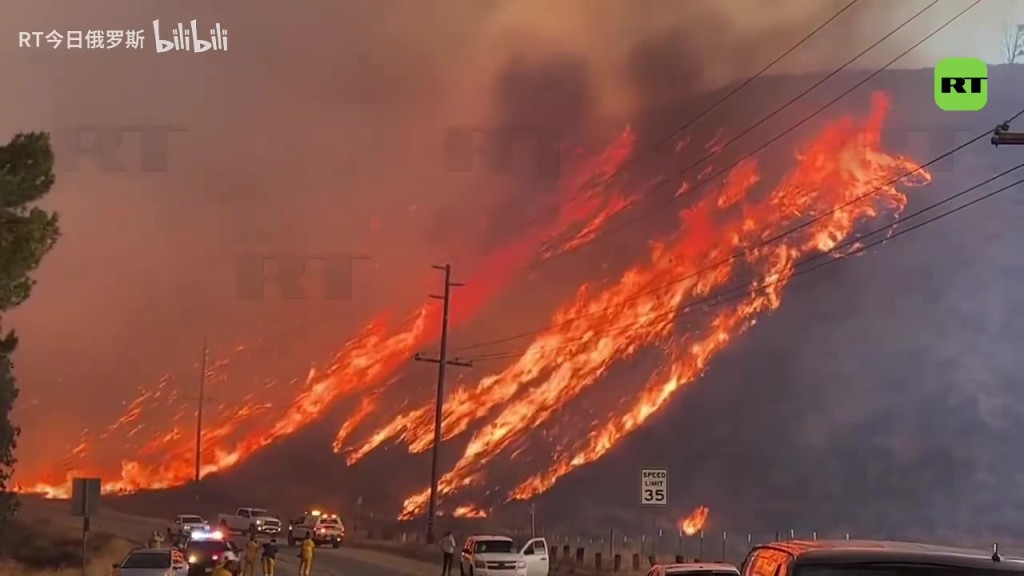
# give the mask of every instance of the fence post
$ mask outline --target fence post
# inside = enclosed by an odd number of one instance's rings
[[[613,555],[613,572],[620,572],[622,567],[622,558],[621,554],[617,553]]]
[[[609,534],[609,552],[612,557],[616,556],[615,555],[615,531],[612,527]]]
[[[577,546],[575,554],[575,565],[581,565],[584,563],[585,555],[585,548],[581,546]]]
[[[721,561],[725,561],[726,557],[727,539],[727,532],[723,531],[722,537],[721,556]]]
[[[661,541],[663,536],[663,530],[659,528],[658,531],[657,540],[653,544],[654,557],[659,554]]]
[[[817,540],[817,532],[815,531],[813,532],[812,533],[812,540],[815,541]]]
[[[794,540],[795,538],[795,531],[796,530],[792,529],[790,531],[790,540]]]
[[[600,572],[602,569],[602,556],[601,552],[595,552],[595,567],[596,571]]]
[[[752,535],[753,534],[749,533],[748,532],[747,536],[748,553],[751,548],[752,548]]]
[[[702,530],[700,531],[699,540],[699,555],[702,559],[704,555],[704,531]]]
[[[646,552],[646,536],[645,534],[641,534],[641,542],[640,553],[643,554]]]
[[[637,573],[640,569],[640,554],[635,551],[632,555],[631,561],[632,571]]]
[[[679,529],[678,535],[677,548],[677,552],[678,554],[682,554],[684,553],[683,548],[683,531]]]

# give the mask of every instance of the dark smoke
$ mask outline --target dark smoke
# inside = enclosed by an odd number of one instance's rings
[[[290,8],[277,3],[89,3],[79,8],[42,0],[10,8],[0,28],[10,91],[4,95],[6,133],[72,124],[165,122],[188,125],[190,132],[172,145],[171,169],[166,175],[61,173],[51,202],[63,216],[65,237],[40,271],[35,296],[12,318],[23,340],[17,363],[25,402],[17,417],[25,429],[21,453],[24,474],[39,473],[76,441],[80,428],[100,429],[122,411],[121,402],[171,371],[191,390],[202,336],[222,348],[252,342],[260,350],[230,383],[212,392],[220,402],[235,402],[272,376],[286,383],[329,355],[365,320],[380,309],[404,310],[434,286],[428,264],[473,255],[514,235],[549,199],[553,185],[520,176],[450,175],[440,165],[440,135],[453,122],[498,127],[535,123],[572,134],[591,145],[629,121],[640,127],[642,148],[698,112],[703,91],[751,73],[837,9],[839,2],[614,2],[389,2],[355,0]],[[618,510],[634,507],[632,471],[639,462],[665,459],[687,479],[683,503],[710,503],[724,520],[746,525],[870,523],[886,514],[908,518],[903,526],[925,526],[943,512],[956,513],[956,526],[999,509],[1006,519],[1021,508],[1011,482],[1019,474],[1008,437],[1020,403],[1007,400],[1015,364],[1014,290],[1004,281],[1016,264],[1012,226],[993,227],[980,217],[971,233],[928,236],[960,247],[952,256],[932,245],[904,248],[888,262],[792,292],[778,317],[755,330],[662,418],[607,459],[562,481],[544,504],[583,517],[590,485],[623,495]],[[262,251],[369,253],[374,263],[355,275],[352,302],[238,302],[232,265],[239,252]],[[16,50],[11,40],[19,30],[144,28],[155,19],[219,21],[232,32],[230,52],[204,55]],[[327,449],[335,419],[213,481],[239,497],[273,497],[281,485],[362,487],[366,468],[347,470]],[[514,322],[547,315],[546,305],[579,281],[599,276],[597,261],[621,265],[643,250],[655,227],[637,226],[546,272],[553,289],[518,292],[515,285],[464,338],[495,338],[518,329]],[[826,70],[879,36],[879,26],[917,8],[870,2],[787,63],[790,70]],[[694,143],[706,142],[721,124],[738,131],[743,110],[752,115],[814,80],[801,76],[762,86],[773,98],[745,98],[695,129]],[[419,479],[425,463],[395,451],[374,457],[381,477],[398,466]],[[327,475],[295,477],[294,467],[330,462]],[[372,496],[392,506],[409,486],[395,486]],[[628,176],[639,181],[667,170],[653,161]],[[104,446],[95,457],[116,468],[118,446]],[[897,100],[899,114],[922,111],[921,99]],[[239,479],[252,474],[266,482],[244,495]],[[419,391],[430,378],[417,368],[405,383]],[[665,446],[664,434],[673,439],[671,452],[645,453],[645,445]],[[291,391],[283,384],[267,396],[282,403]],[[907,284],[894,292],[891,272],[902,270]],[[713,439],[714,449],[699,450],[689,438]],[[979,158],[970,173],[988,166]]]

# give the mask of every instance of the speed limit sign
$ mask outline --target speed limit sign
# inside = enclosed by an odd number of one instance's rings
[[[669,482],[668,469],[662,468],[645,468],[641,470],[641,504],[649,506],[668,506],[668,498]]]

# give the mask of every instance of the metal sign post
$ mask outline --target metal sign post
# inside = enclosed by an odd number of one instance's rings
[[[654,508],[651,512],[652,528],[657,529],[657,514],[655,509],[667,507],[668,503],[669,483],[668,468],[641,468],[640,488],[641,492],[640,505]],[[657,544],[654,543],[654,554],[657,555]]]
[[[532,501],[529,505],[530,524],[531,532],[531,538],[536,538],[536,527],[535,520],[536,512],[535,505]]]
[[[90,521],[92,516],[99,514],[101,498],[101,480],[97,478],[74,478],[72,482],[71,515],[83,517],[82,532],[82,569],[83,575],[87,573],[88,557],[88,535],[90,531]]]

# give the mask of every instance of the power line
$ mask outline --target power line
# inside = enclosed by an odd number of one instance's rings
[[[975,0],[972,4],[879,69],[875,71],[805,118],[768,140],[760,146],[694,186],[693,190],[699,189],[792,132],[849,94],[875,77],[976,6],[982,0]],[[676,173],[677,178],[700,166],[723,149],[741,139],[751,130],[763,124],[830,79],[850,66],[866,54],[914,21],[940,1],[933,1],[842,65],[834,70],[798,95],[745,129],[737,136],[725,142],[714,152],[708,154]],[[623,221],[619,225],[606,227],[591,240],[617,232],[627,228],[650,215],[660,213],[664,207],[677,201],[682,196],[674,196],[627,220]],[[532,263],[522,267],[525,274],[534,269],[553,259],[571,253],[566,251],[553,254],[547,258]],[[667,179],[654,185],[649,192],[657,190],[668,183]],[[650,154],[654,149],[645,151],[644,155]]]
[[[871,248],[949,216],[977,203],[1023,183],[1024,178],[933,217],[907,227],[867,244],[859,244],[863,239],[888,232],[914,218],[951,202],[1024,167],[1023,162],[988,178],[939,201],[928,205],[894,222],[875,229],[869,232],[847,240],[826,251],[817,253],[794,265],[794,269],[801,268],[786,278],[769,282],[753,282],[732,288],[716,294],[692,301],[666,315],[675,318],[696,309],[707,310],[747,296],[750,292],[789,282],[793,279],[813,272],[851,256],[862,253]],[[496,360],[521,356],[526,349],[473,356],[474,361]],[[613,334],[630,331],[641,323],[634,322],[609,332]],[[590,338],[576,338],[555,348],[561,349]],[[802,268],[812,262],[831,255],[835,257],[810,267]],[[846,253],[846,248],[853,248]]]
[[[766,73],[772,68],[802,46],[859,2],[861,0],[852,0],[815,28],[806,34],[796,43],[777,56],[753,75],[739,84],[668,135],[658,141],[641,153],[633,156],[613,171],[606,179],[609,183],[619,177],[642,160],[652,154],[665,145],[670,143],[687,129],[716,109]],[[535,218],[528,222],[525,229],[537,223],[540,218]],[[940,0],[935,0],[927,9]],[[571,199],[570,204],[576,201]]]
[[[885,184],[813,218],[754,245],[742,249],[725,259],[678,280],[668,285],[688,280],[724,265],[729,264],[753,251],[786,237],[830,216],[836,212],[860,201],[956,153],[977,141],[991,134],[991,130],[985,130],[976,137]],[[776,136],[758,148],[699,184],[694,189],[701,187],[727,172],[820,113],[886,69],[914,49],[951,24],[981,1],[975,0],[972,4],[913,45],[883,67],[845,91],[810,115]],[[458,348],[461,352],[519,339],[547,330],[549,326],[543,328],[520,333],[507,337],[487,341]],[[608,229],[609,232],[620,230],[650,213],[648,210],[617,228]],[[654,207],[659,210],[678,199],[674,197]],[[590,313],[566,320],[566,324],[594,313]],[[1023,109],[1012,117],[1010,121],[1024,114]]]
[[[695,185],[694,190],[704,187],[777,141],[786,136],[877,76],[925,42],[957,20],[980,3],[981,0],[974,0],[970,5],[891,60],[801,120],[771,138],[755,149]],[[939,0],[933,1],[866,49],[805,91],[753,125],[742,131],[740,135],[723,144],[723,148],[745,136],[751,129],[755,128],[781,112],[828,79],[845,69],[872,49],[915,20],[936,4]],[[598,236],[605,236],[620,231],[653,214],[660,214],[665,207],[678,201],[682,196],[674,196],[623,222],[618,225],[605,228]],[[682,176],[715,155],[710,154],[678,172],[676,176]],[[662,181],[652,187],[651,191],[656,190],[668,182]],[[541,262],[546,262],[558,256],[570,253],[560,252]]]
[[[642,292],[625,301],[632,301],[653,293],[661,292],[681,282],[693,279],[718,268],[729,264],[751,252],[775,242],[813,223],[857,202],[861,201],[883,189],[887,188],[954,154],[985,137],[989,132],[985,131],[968,141],[936,157],[928,162],[893,179],[831,210],[781,234],[776,235],[740,250],[726,258],[667,283]],[[577,316],[537,329],[521,332],[510,336],[478,343],[460,348],[462,350],[474,349],[516,340],[538,334],[552,328],[572,324],[582,319],[602,313],[603,309]],[[1024,114],[1024,109],[1016,115]]]

